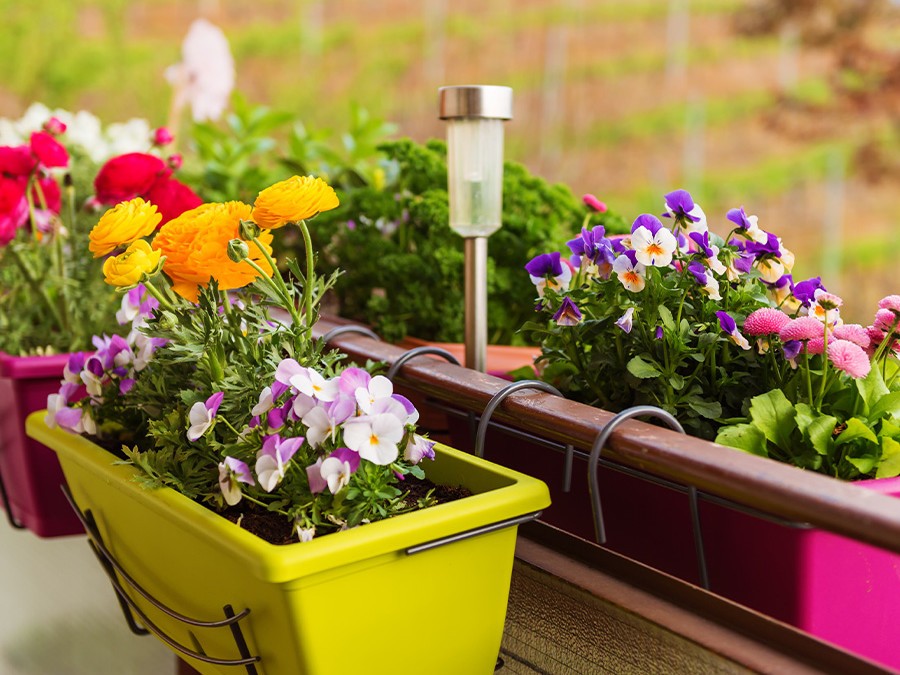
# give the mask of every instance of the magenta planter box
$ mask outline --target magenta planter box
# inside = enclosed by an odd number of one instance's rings
[[[873,660],[900,669],[900,555],[820,530],[786,526],[701,500],[700,516],[711,591]],[[602,466],[598,473],[607,539],[605,547],[691,583],[699,584],[698,562],[692,533],[688,495]],[[587,478],[587,461],[574,459],[570,493],[563,492],[564,454],[491,428],[486,437],[484,458],[541,479],[550,487],[552,504],[543,513],[540,519],[582,538],[595,541]],[[900,497],[900,478],[860,481],[859,487]],[[464,421],[451,416],[451,433],[455,446],[472,452],[473,444]]]
[[[39,536],[52,537],[83,533],[83,529],[65,498],[60,487],[65,481],[55,452],[26,436],[24,426],[25,417],[32,412],[46,408],[47,396],[58,391],[64,368],[69,358],[68,354],[43,357],[12,357],[0,351],[0,471],[14,519]]]

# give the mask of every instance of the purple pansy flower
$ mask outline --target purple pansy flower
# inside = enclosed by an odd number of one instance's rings
[[[212,427],[215,418],[224,396],[224,392],[216,392],[209,397],[205,402],[199,401],[192,406],[189,412],[189,419],[190,425],[186,434],[188,439],[193,442],[197,440],[206,433],[208,429]]]
[[[781,249],[778,237],[774,234],[768,233],[764,242],[749,241],[745,243],[744,248],[746,252],[754,254],[758,258],[763,255],[770,254],[777,257],[781,255]]]
[[[743,349],[748,350],[751,348],[749,343],[740,332],[737,328],[735,320],[726,312],[722,311],[718,311],[715,313],[718,318],[722,331],[728,334],[730,339],[737,345]]]
[[[634,307],[629,307],[625,312],[615,323],[615,325],[622,329],[626,334],[630,334],[633,326],[633,316],[635,309]]]
[[[566,297],[553,317],[553,319],[559,326],[574,326],[581,322],[582,318],[582,314],[573,301],[568,297]]]
[[[345,447],[338,448],[324,459],[320,467],[320,473],[331,493],[336,494],[349,483],[350,477],[357,469],[360,463],[359,454]]]
[[[686,190],[678,189],[665,195],[665,201],[667,209],[667,213],[661,214],[665,217],[681,217],[692,222],[699,222],[700,218],[696,214],[692,214],[696,206],[690,194]]]
[[[220,489],[227,504],[231,506],[235,505],[241,501],[242,496],[240,483],[244,483],[250,485],[255,485],[255,482],[251,474],[248,466],[245,462],[229,456],[224,459],[219,465],[219,483]]]
[[[560,276],[563,272],[561,261],[561,254],[557,251],[536,256],[524,266],[530,276],[541,278],[547,276]]]
[[[304,442],[304,437],[295,437],[283,439],[276,433],[265,438],[261,449],[258,453],[255,469],[260,485],[265,491],[270,492],[278,485],[285,475],[287,464]]]
[[[792,292],[795,298],[808,308],[815,300],[815,293],[817,289],[826,290],[822,283],[821,278],[817,276],[797,283],[793,285]]]

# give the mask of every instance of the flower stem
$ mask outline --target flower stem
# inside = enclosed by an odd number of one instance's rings
[[[148,293],[158,300],[161,306],[165,309],[174,312],[175,310],[169,299],[156,288],[153,283],[148,280],[143,282],[144,287]]]
[[[315,273],[314,268],[315,263],[313,247],[308,227],[304,220],[300,220],[297,224],[301,232],[303,237],[306,255],[306,276],[304,286],[303,305],[305,315],[308,323],[312,321],[312,285]]]
[[[26,280],[37,293],[54,317],[60,332],[66,328],[66,324],[63,317],[59,312],[59,308],[50,297],[45,286],[38,281],[33,272],[19,253],[15,246],[11,245],[6,247],[6,250],[21,271]]]
[[[289,312],[291,316],[292,323],[296,326],[303,326],[302,319],[284,282],[277,270],[273,267],[274,271],[273,277],[269,277],[265,270],[257,263],[249,257],[243,260],[259,273],[259,278],[270,287],[281,300],[282,303]],[[278,282],[274,281],[273,278],[278,278]],[[258,242],[256,246],[261,246]]]

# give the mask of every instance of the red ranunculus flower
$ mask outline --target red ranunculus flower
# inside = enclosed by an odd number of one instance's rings
[[[0,175],[0,246],[5,246],[15,237],[17,230],[28,220],[28,208],[24,184],[18,180]]]
[[[19,146],[4,146],[0,147],[0,173],[8,177],[27,176],[31,174],[37,163],[30,147],[25,145]]]
[[[160,178],[166,178],[171,175],[171,171],[159,157],[144,153],[128,153],[109,159],[97,174],[94,183],[96,200],[106,205],[114,205],[146,194]]]
[[[44,131],[39,131],[31,134],[30,140],[31,150],[43,166],[49,168],[63,168],[68,166],[69,160],[69,156],[67,151],[64,146],[57,141],[52,135]]]
[[[155,205],[162,217],[159,227],[188,210],[195,208],[204,202],[190,187],[171,177],[165,177],[157,180],[150,190],[140,195],[147,201]]]
[[[40,189],[40,193],[36,184],[32,189],[32,199],[36,208],[43,208],[46,204],[46,209],[54,213],[59,214],[61,207],[61,190],[59,184],[55,180],[48,178],[44,178],[39,181]],[[43,197],[43,202],[41,196],[41,192]]]

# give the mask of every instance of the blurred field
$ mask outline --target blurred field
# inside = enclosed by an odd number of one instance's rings
[[[722,235],[725,210],[742,204],[797,254],[796,278],[821,274],[829,288],[848,295],[847,317],[868,322],[877,298],[900,289],[897,250],[900,223],[900,9],[887,3],[858,27],[840,13],[866,1],[796,1],[793,17],[753,36],[740,29],[789,3],[768,1],[769,12],[749,12],[740,0],[454,0],[221,0],[132,2],[128,0],[0,0],[6,28],[0,47],[0,116],[19,116],[32,100],[71,109],[87,108],[109,123],[140,115],[159,125],[166,121],[171,93],[163,69],[178,61],[181,40],[192,20],[204,15],[226,31],[238,68],[238,88],[250,101],[296,112],[312,127],[342,128],[352,100],[399,125],[399,133],[420,140],[445,134],[436,114],[438,86],[468,83],[507,84],[515,88],[515,119],[507,125],[507,154],[550,180],[568,183],[576,193],[593,192],[628,217],[661,210],[662,193],[680,186],[690,190]]]

